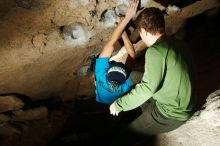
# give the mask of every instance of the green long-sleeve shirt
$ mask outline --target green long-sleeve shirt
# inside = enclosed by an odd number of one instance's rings
[[[194,88],[194,84],[193,82],[194,78],[193,65],[192,58],[190,54],[187,50],[187,46],[182,42],[178,40],[167,37],[163,37],[152,46],[147,49],[145,56],[145,71],[141,83],[137,84],[132,90],[125,95],[118,99],[114,102],[116,107],[117,111],[127,111],[136,108],[152,97],[156,100],[156,105],[161,113],[165,116],[169,118],[178,120],[182,121],[186,120],[190,117],[192,109],[192,101],[194,94],[193,92]]]

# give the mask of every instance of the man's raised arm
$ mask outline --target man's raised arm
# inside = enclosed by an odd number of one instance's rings
[[[118,40],[121,36],[121,35],[124,30],[126,26],[129,22],[136,14],[138,3],[136,0],[132,0],[129,5],[125,17],[119,24],[116,28],[108,41],[105,45],[102,51],[99,56],[100,57],[105,57],[110,58],[114,50],[114,45]]]

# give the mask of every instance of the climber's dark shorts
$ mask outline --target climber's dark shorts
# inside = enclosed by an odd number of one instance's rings
[[[152,98],[145,103],[141,106],[142,112],[138,117],[129,124],[129,129],[132,131],[136,133],[144,136],[144,135],[148,136],[170,131],[175,129],[185,123],[185,121],[181,121],[170,119],[167,118],[160,113],[155,103],[155,100]]]

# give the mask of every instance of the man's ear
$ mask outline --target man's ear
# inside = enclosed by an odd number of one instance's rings
[[[144,36],[147,36],[147,31],[143,28],[141,28],[141,31]]]

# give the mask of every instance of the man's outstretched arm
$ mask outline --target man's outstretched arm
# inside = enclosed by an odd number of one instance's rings
[[[116,28],[108,41],[105,45],[102,51],[99,56],[100,57],[105,57],[110,58],[114,50],[114,45],[118,40],[121,36],[121,35],[124,30],[126,26],[129,22],[136,14],[138,3],[136,0],[132,0],[130,3],[130,4],[126,13],[125,17],[119,24]]]
[[[126,31],[124,31],[122,35],[122,38],[127,52],[129,56],[133,59],[135,59],[135,55],[136,57],[134,47],[129,38]]]

